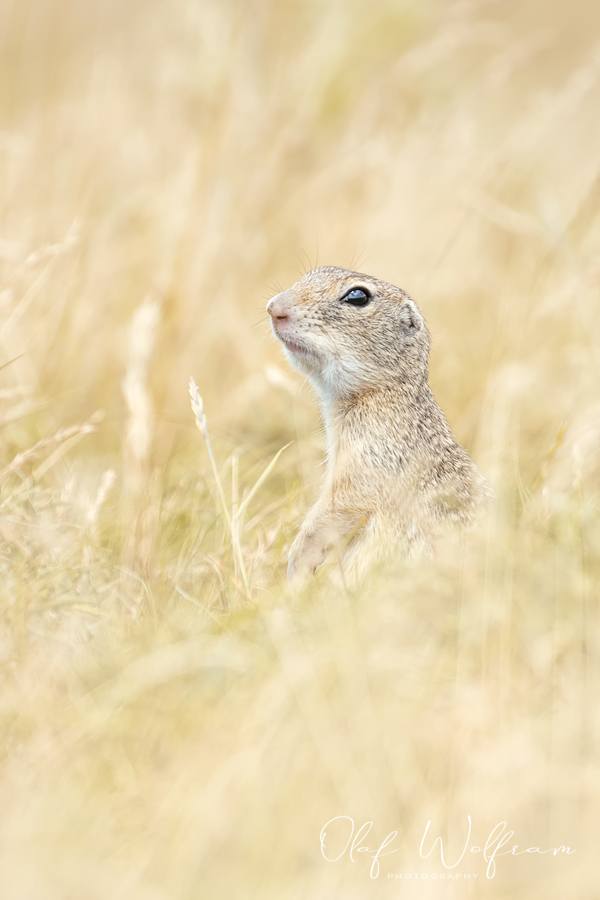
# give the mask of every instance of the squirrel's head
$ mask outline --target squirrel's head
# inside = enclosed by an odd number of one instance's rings
[[[415,303],[401,289],[373,277],[336,267],[320,267],[309,272],[291,287],[271,299],[267,305],[273,331],[284,346],[289,361],[312,380],[324,400],[350,396],[377,387],[388,386],[393,389],[411,389],[420,384],[427,375],[429,336],[424,320]]]

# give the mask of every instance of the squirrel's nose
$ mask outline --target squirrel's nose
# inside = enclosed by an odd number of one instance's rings
[[[287,292],[284,291],[271,298],[266,307],[266,310],[273,320],[281,320],[289,318],[289,306]]]

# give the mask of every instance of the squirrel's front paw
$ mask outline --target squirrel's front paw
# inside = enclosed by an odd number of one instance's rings
[[[327,555],[328,549],[326,546],[318,546],[313,541],[305,539],[299,540],[300,534],[291,547],[288,559],[287,577],[288,583],[299,584],[306,580],[315,573],[316,569],[323,563]]]

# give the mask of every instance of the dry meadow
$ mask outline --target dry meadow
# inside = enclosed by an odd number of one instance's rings
[[[361,900],[392,897],[593,900],[598,896],[600,826],[600,9],[585,0],[169,0],[0,0],[0,897],[4,900]],[[264,308],[268,298],[317,263],[357,268],[404,287],[420,305],[433,335],[430,382],[456,434],[493,484],[499,499],[482,532],[417,566],[389,565],[357,593],[334,587],[325,573],[300,597],[285,588],[286,551],[321,479],[323,446],[316,400],[274,345]],[[374,824],[362,843],[373,851],[396,830],[376,879],[367,850],[327,862],[320,847],[321,828],[337,815]],[[575,853],[504,855],[492,878],[480,848],[501,821],[515,834],[502,850],[569,846]],[[473,825],[466,856],[453,870],[418,850],[429,820],[424,853],[442,835],[447,863],[454,864],[465,846],[469,815]],[[346,819],[328,827],[325,855],[344,851]],[[206,417],[197,429],[187,396],[190,375],[197,382]]]

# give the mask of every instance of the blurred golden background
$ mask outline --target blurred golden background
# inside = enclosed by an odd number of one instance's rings
[[[600,344],[600,8],[585,0],[374,0],[147,0],[0,0],[0,523],[1,671],[0,878],[2,898],[169,900],[228,898],[506,897],[596,898],[599,802]],[[318,263],[353,267],[400,285],[416,299],[432,331],[431,385],[456,434],[497,489],[498,508],[485,533],[433,563],[382,572],[358,595],[335,590],[323,577],[295,603],[284,590],[285,553],[321,478],[322,442],[317,404],[271,340],[264,306],[269,296]],[[456,860],[469,814],[480,846],[498,822],[506,820],[519,848],[569,845],[576,854],[506,856],[490,880],[480,853],[457,870],[479,873],[468,882],[398,881],[396,873],[442,871],[438,855],[422,861],[418,846],[428,819]],[[372,846],[397,829],[397,851],[370,880],[367,854],[326,863],[318,839],[323,824],[339,814],[374,823]],[[216,475],[189,408],[188,376],[193,375],[204,399]]]

